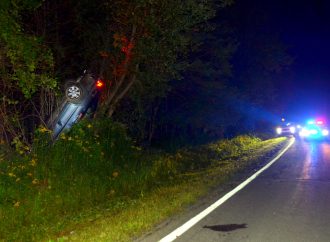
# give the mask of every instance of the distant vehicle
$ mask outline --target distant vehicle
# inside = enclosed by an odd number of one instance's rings
[[[85,72],[84,74],[75,80],[70,80],[65,83],[65,97],[59,107],[55,112],[52,119],[48,123],[49,128],[53,131],[52,136],[53,140],[56,140],[61,133],[68,130],[77,122],[83,117],[87,115],[92,115],[96,110],[100,94],[100,92],[104,85],[104,83],[101,79],[95,78],[92,74]]]
[[[299,133],[300,137],[304,138],[305,139],[314,139],[318,140],[323,139],[321,140],[329,139],[329,128],[328,128],[323,120],[311,120],[307,122],[306,126],[303,127]]]
[[[276,130],[276,134],[279,136],[296,136],[299,132],[301,128],[302,127],[298,124],[289,122],[288,123],[284,123],[277,127]]]

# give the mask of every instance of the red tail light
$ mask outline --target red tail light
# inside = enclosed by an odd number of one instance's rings
[[[96,87],[100,89],[104,86],[104,82],[100,79],[98,79],[96,83]]]

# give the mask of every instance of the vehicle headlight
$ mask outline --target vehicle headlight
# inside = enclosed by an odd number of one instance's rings
[[[322,135],[324,136],[328,136],[329,134],[329,130],[325,129],[323,130],[322,131]]]
[[[309,135],[309,131],[305,128],[303,128],[300,132],[299,134],[302,136],[308,136]]]
[[[295,127],[290,127],[290,131],[291,133],[295,133],[296,130]]]
[[[277,134],[281,134],[282,132],[282,128],[278,127],[277,129],[276,127],[276,132]]]

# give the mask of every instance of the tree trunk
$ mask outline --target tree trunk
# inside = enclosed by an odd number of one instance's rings
[[[105,103],[103,105],[105,108],[106,112],[100,115],[105,115],[109,117],[111,117],[115,109],[115,107],[117,103],[128,90],[133,83],[129,83],[124,89],[121,93],[118,94],[127,76],[129,71],[128,71],[131,60],[131,56],[129,52],[128,54],[125,55],[125,59],[123,63],[123,72],[119,79],[119,80],[115,85],[113,90],[111,90],[110,94],[106,99]],[[133,25],[130,39],[130,43],[133,43],[135,38],[136,32],[136,25]]]
[[[120,94],[118,94],[112,103],[109,107],[109,108],[107,112],[107,117],[111,117],[114,112],[116,107],[118,103],[127,93],[131,87],[134,83],[136,79],[136,74],[133,74],[132,78],[131,76],[131,80],[123,90]]]

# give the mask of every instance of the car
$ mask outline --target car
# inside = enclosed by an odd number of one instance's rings
[[[54,113],[52,118],[48,122],[48,126],[51,131],[52,129],[52,140],[56,140],[62,132],[70,130],[73,125],[86,115],[91,116],[96,110],[100,95],[100,93],[104,86],[104,83],[102,79],[94,77],[92,74],[85,71],[84,74],[75,80],[68,80],[65,84],[65,94],[63,100],[60,105]]]
[[[323,139],[321,140],[329,139],[329,128],[328,128],[323,120],[311,120],[307,122],[307,123],[302,129],[299,133],[300,137],[301,137],[306,140],[310,140],[315,139],[313,140],[318,140]]]
[[[279,136],[296,136],[299,131],[301,127],[300,125],[292,122],[286,122],[288,123],[284,123],[276,127],[276,134]]]

